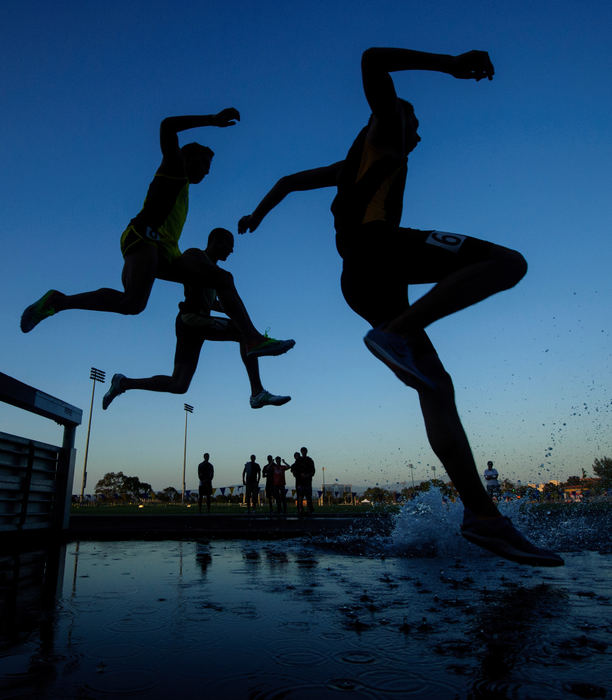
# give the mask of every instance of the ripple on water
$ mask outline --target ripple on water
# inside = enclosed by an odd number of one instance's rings
[[[139,591],[138,587],[134,586],[125,585],[125,588],[121,588],[120,590],[115,590],[101,591],[94,594],[92,598],[106,602],[116,600],[122,600],[128,596],[137,595]]]
[[[328,681],[327,686],[328,689],[334,691],[338,691],[342,693],[350,693],[350,698],[365,698],[376,697],[376,695],[372,693],[372,690],[364,686],[353,678],[336,678]],[[322,694],[317,690],[317,697],[326,697],[325,693]],[[337,692],[332,695],[332,697],[337,697]]]
[[[300,650],[284,651],[274,656],[275,659],[279,664],[293,666],[312,666],[329,661],[327,655],[319,651],[311,649],[302,649]]]
[[[146,667],[136,667],[130,666],[129,671],[103,671],[99,673],[85,684],[86,688],[93,691],[108,694],[114,696],[127,696],[139,693],[149,693],[157,684],[152,675],[151,669]]]
[[[84,655],[97,660],[114,660],[131,658],[143,652],[147,649],[144,645],[133,642],[109,642],[95,645],[85,648]]]
[[[301,631],[305,631],[309,630],[312,626],[310,622],[301,620],[285,620],[281,622],[282,626],[291,628],[292,629]]]
[[[369,664],[378,660],[376,655],[364,650],[352,650],[340,652],[334,655],[335,660],[345,663],[352,664]]]
[[[440,698],[455,697],[456,688],[452,684],[441,679],[425,678],[411,671],[387,667],[388,668],[365,671],[356,675],[356,680],[363,686],[377,693],[395,694],[399,697],[432,698]]]
[[[106,625],[106,629],[114,632],[123,633],[135,632],[141,634],[144,632],[152,632],[160,630],[167,626],[167,621],[165,617],[155,616],[151,613],[141,614],[136,614],[130,611],[130,613]]]
[[[30,676],[30,667],[31,653],[24,653],[20,654],[13,654],[0,657],[0,691],[5,692],[9,689],[17,688],[21,688],[25,685],[34,684],[37,679]]]
[[[231,678],[218,680],[208,684],[206,689],[208,697],[242,697],[254,700],[311,700],[315,698],[319,700],[326,700],[334,698],[348,698],[352,699],[367,698],[375,699],[376,695],[354,679],[346,678],[335,678],[319,683],[305,682],[293,672],[288,676],[276,673],[267,675],[260,671],[256,673],[232,674]]]
[[[472,687],[473,696],[479,698],[499,698],[517,700],[531,700],[535,698],[553,698],[566,697],[566,694],[560,694],[558,688],[552,683],[533,683],[523,679],[520,681],[504,680],[480,679],[475,682]]]
[[[48,655],[39,654],[34,648],[28,646],[19,654],[13,654],[0,657],[0,697],[5,698],[34,697],[40,693],[40,689],[47,680],[52,680],[56,674],[56,667],[62,663],[65,667],[76,662],[77,654],[69,655],[52,654]]]
[[[346,634],[341,632],[329,631],[330,632],[325,632],[320,635],[322,639],[334,641],[346,638]]]

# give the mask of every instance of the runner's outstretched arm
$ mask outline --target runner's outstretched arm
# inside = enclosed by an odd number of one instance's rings
[[[390,72],[408,70],[426,70],[447,73],[459,79],[473,79],[478,81],[486,77],[491,80],[494,74],[494,69],[487,52],[474,50],[456,56],[424,52],[407,49],[373,47],[366,50],[362,56],[361,67],[364,92],[373,113],[379,115],[394,109],[397,97]]]
[[[274,208],[290,193],[296,191],[303,191],[333,186],[337,185],[337,177],[343,161],[340,161],[331,165],[314,169],[302,171],[280,178],[259,203],[253,213],[242,217],[238,224],[238,232],[242,234],[248,231],[255,231],[265,216]]]
[[[200,127],[211,126],[221,127],[222,128],[235,125],[240,119],[240,114],[235,108],[231,107],[220,111],[219,113],[211,115],[192,115],[168,117],[161,121],[160,130],[160,143],[163,156],[174,154],[178,149],[178,132]]]

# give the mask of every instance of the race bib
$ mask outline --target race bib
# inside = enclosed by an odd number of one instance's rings
[[[426,239],[426,243],[438,246],[453,252],[457,252],[467,237],[467,236],[459,234],[433,230]]]

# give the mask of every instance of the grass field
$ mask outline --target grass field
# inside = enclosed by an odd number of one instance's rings
[[[120,516],[134,514],[159,515],[198,515],[197,505],[156,503],[140,504],[73,504],[71,508],[71,514]],[[532,503],[526,502],[525,506],[531,507],[535,513],[542,513],[552,515],[561,515],[570,511],[584,513],[608,513],[612,511],[612,502],[600,500],[596,501],[577,503],[568,502]],[[398,512],[401,506],[389,504],[369,504],[359,505],[332,504],[320,506],[315,505],[315,515],[343,515],[350,516],[377,513],[389,513]],[[211,514],[218,515],[247,515],[247,507],[240,504],[219,504],[213,503],[211,507]],[[288,515],[297,515],[297,509],[293,501],[288,506]],[[256,512],[261,515],[266,515],[270,512],[267,506],[260,506]]]
[[[102,515],[117,516],[135,514],[157,515],[161,516],[170,515],[198,515],[197,505],[179,504],[161,504],[123,504],[111,505],[91,504],[83,505],[73,504],[71,508],[71,514],[86,515]],[[376,505],[333,505],[315,506],[315,515],[345,515],[350,516],[382,511],[386,512],[398,510],[398,506]],[[211,508],[211,514],[218,515],[247,515],[247,507],[239,504],[213,504]],[[255,511],[261,515],[266,515],[270,512],[267,506],[261,506]],[[297,508],[292,502],[288,507],[288,515],[297,515]],[[203,511],[205,516],[205,505]]]

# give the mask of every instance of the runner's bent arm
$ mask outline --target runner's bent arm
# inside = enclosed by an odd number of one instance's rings
[[[314,169],[302,171],[280,178],[272,188],[264,197],[252,213],[241,218],[238,224],[238,232],[242,234],[248,231],[255,231],[265,216],[274,208],[290,193],[296,191],[303,191],[333,186],[337,185],[337,176],[344,161],[340,161],[331,165]]]
[[[222,313],[226,313],[220,301],[219,301],[218,297],[215,297],[215,299],[211,307],[211,311],[219,312]]]
[[[178,132],[194,128],[209,126],[226,127],[235,125],[236,121],[240,120],[240,113],[234,108],[226,108],[218,113],[211,115],[192,115],[168,117],[161,121],[160,130],[160,146],[164,157],[175,155],[179,148],[178,139]]]
[[[478,81],[485,77],[491,80],[495,71],[486,51],[471,51],[456,56],[424,52],[407,49],[372,47],[363,52],[361,64],[363,85],[366,98],[373,113],[378,116],[382,116],[395,109],[397,97],[390,72],[408,70],[426,70],[447,73],[461,79],[474,79]]]

